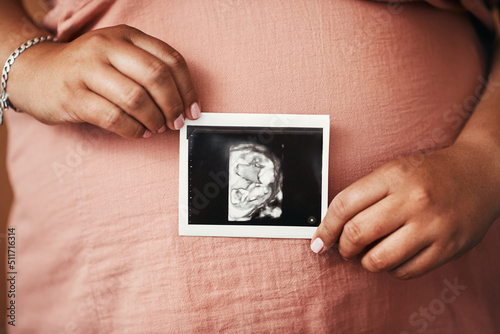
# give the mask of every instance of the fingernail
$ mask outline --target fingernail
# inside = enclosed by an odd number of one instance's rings
[[[319,238],[317,238],[312,242],[311,247],[310,245],[312,251],[317,254],[318,253],[323,249],[324,245],[323,241]]]
[[[201,111],[198,103],[196,102],[192,104],[190,108],[191,110],[191,114],[194,119],[198,119],[200,117],[201,113]]]
[[[149,130],[145,130],[144,135],[143,133],[143,138],[149,138],[152,134]]]
[[[177,130],[181,129],[183,127],[184,123],[184,118],[183,114],[180,114],[174,122],[174,128]]]
[[[164,125],[156,132],[159,134],[160,134],[165,132],[167,128],[166,125]]]

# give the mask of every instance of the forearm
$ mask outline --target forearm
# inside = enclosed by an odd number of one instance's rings
[[[487,155],[490,163],[487,171],[491,172],[491,180],[495,186],[500,186],[500,43],[496,43],[493,58],[492,67],[488,83],[484,90],[483,94],[472,115],[457,139],[455,145],[465,145],[472,146],[481,153]]]
[[[35,37],[45,36],[49,34],[47,31],[33,23],[29,16],[24,9],[20,0],[0,0],[0,34],[1,38],[0,49],[0,60],[3,67],[3,63],[15,49],[23,43]]]

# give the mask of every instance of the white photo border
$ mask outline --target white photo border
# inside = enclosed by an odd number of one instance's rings
[[[189,224],[189,141],[187,137],[187,126],[208,126],[274,128],[319,128],[323,129],[322,158],[321,214],[321,220],[326,214],[328,203],[328,172],[330,129],[330,115],[282,114],[256,114],[234,113],[218,113],[204,112],[197,121],[186,120],[184,126],[180,131],[179,176],[179,236],[207,236],[230,237],[277,238],[311,239],[317,227],[315,226],[280,226],[209,224],[205,225],[199,224]]]

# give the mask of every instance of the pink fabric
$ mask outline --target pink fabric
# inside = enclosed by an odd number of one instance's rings
[[[9,170],[16,198],[9,224],[18,229],[18,323],[14,332],[83,333],[313,332],[363,333],[500,333],[499,274],[500,227],[496,223],[477,247],[460,259],[414,281],[398,281],[387,275],[364,272],[359,261],[345,262],[334,249],[325,257],[311,253],[308,240],[178,237],[178,132],[169,132],[143,140],[126,140],[88,125],[44,126],[25,114],[9,113],[5,116],[9,129]],[[168,42],[186,57],[201,97],[203,112],[225,112],[331,114],[331,135],[329,197],[390,159],[426,148],[440,148],[451,144],[460,130],[461,110],[453,105],[467,107],[480,88],[486,60],[473,28],[463,13],[440,10],[425,4],[405,4],[400,12],[387,15],[387,4],[351,0],[277,1],[202,0],[174,1],[152,0],[147,3],[130,0],[121,0],[110,4],[95,25],[56,19],[67,27],[58,32],[64,36],[73,25],[87,29],[126,23]]]

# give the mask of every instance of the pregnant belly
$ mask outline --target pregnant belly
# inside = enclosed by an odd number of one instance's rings
[[[397,7],[386,4],[351,0],[280,1],[250,2],[233,0],[205,1],[171,1],[155,0],[139,9],[129,10],[133,0],[124,0],[115,3],[93,28],[97,28],[124,23],[134,26],[169,43],[185,56],[198,90],[204,112],[322,114],[329,114],[331,121],[329,176],[329,199],[348,185],[389,160],[423,150],[441,148],[454,142],[484,83],[485,56],[475,32],[466,15],[440,10],[422,3],[412,3]],[[44,200],[43,188],[33,187],[43,180],[66,186],[69,178],[74,180],[90,200],[93,182],[99,188],[103,180],[118,193],[125,192],[135,185],[123,182],[123,172],[138,186],[166,182],[169,189],[167,200],[174,215],[177,207],[178,132],[170,132],[147,141],[127,141],[110,134],[88,134],[87,126],[45,127],[25,115],[10,113],[10,132],[17,135],[9,144],[10,174],[20,199],[33,198],[39,192]],[[39,156],[39,174],[35,175],[30,170],[34,156]],[[90,148],[78,150],[83,138]],[[39,209],[47,211],[43,201]],[[109,167],[102,170],[103,162]]]
[[[16,196],[11,222],[18,225],[23,245],[19,258],[20,285],[33,302],[21,302],[25,324],[38,324],[40,319],[72,319],[88,301],[86,290],[106,301],[95,306],[95,313],[77,319],[82,328],[99,313],[102,319],[114,319],[115,331],[144,331],[143,324],[178,326],[188,333],[204,320],[203,326],[238,323],[231,314],[241,314],[255,324],[261,315],[271,314],[275,326],[321,326],[325,332],[336,313],[334,305],[344,309],[354,295],[374,301],[389,297],[401,308],[402,329],[407,328],[407,318],[420,304],[405,303],[408,291],[425,292],[425,288],[449,275],[438,274],[416,282],[414,288],[384,284],[385,276],[367,275],[355,266],[343,263],[337,255],[330,260],[313,257],[306,240],[235,239],[229,238],[179,238],[177,228],[178,132],[169,132],[143,140],[126,140],[85,125],[51,127],[40,124],[25,114],[8,113],[9,135],[9,169]],[[203,112],[329,114],[331,118],[331,133],[329,197],[388,160],[423,149],[432,149],[450,145],[456,137],[482,83],[484,57],[472,27],[464,15],[437,10],[424,4],[408,4],[391,13],[385,4],[350,0],[278,1],[173,1],[153,0],[139,9],[130,10],[133,0],[119,0],[96,24],[95,28],[124,23],[134,26],[167,42],[183,54],[187,60],[198,88]],[[222,316],[215,305],[239,310]],[[429,292],[422,301],[434,300],[435,294]],[[67,297],[75,301],[71,307],[58,307],[67,304]],[[57,305],[40,311],[36,305]],[[130,313],[138,316],[139,322],[131,321]],[[375,313],[369,317],[375,322],[380,313]],[[63,278],[72,284],[58,284]],[[361,275],[361,279],[345,281]]]
[[[125,22],[166,41],[184,55],[188,62],[201,97],[204,112],[331,114],[330,196],[387,160],[426,148],[442,147],[451,144],[461,127],[464,102],[469,110],[484,69],[483,54],[472,26],[465,15],[439,10],[425,4],[408,4],[394,7],[386,4],[347,0],[325,1],[282,1],[248,2],[235,0],[205,1],[156,1],[138,11],[127,10],[127,5],[115,6],[97,25],[104,26]]]

